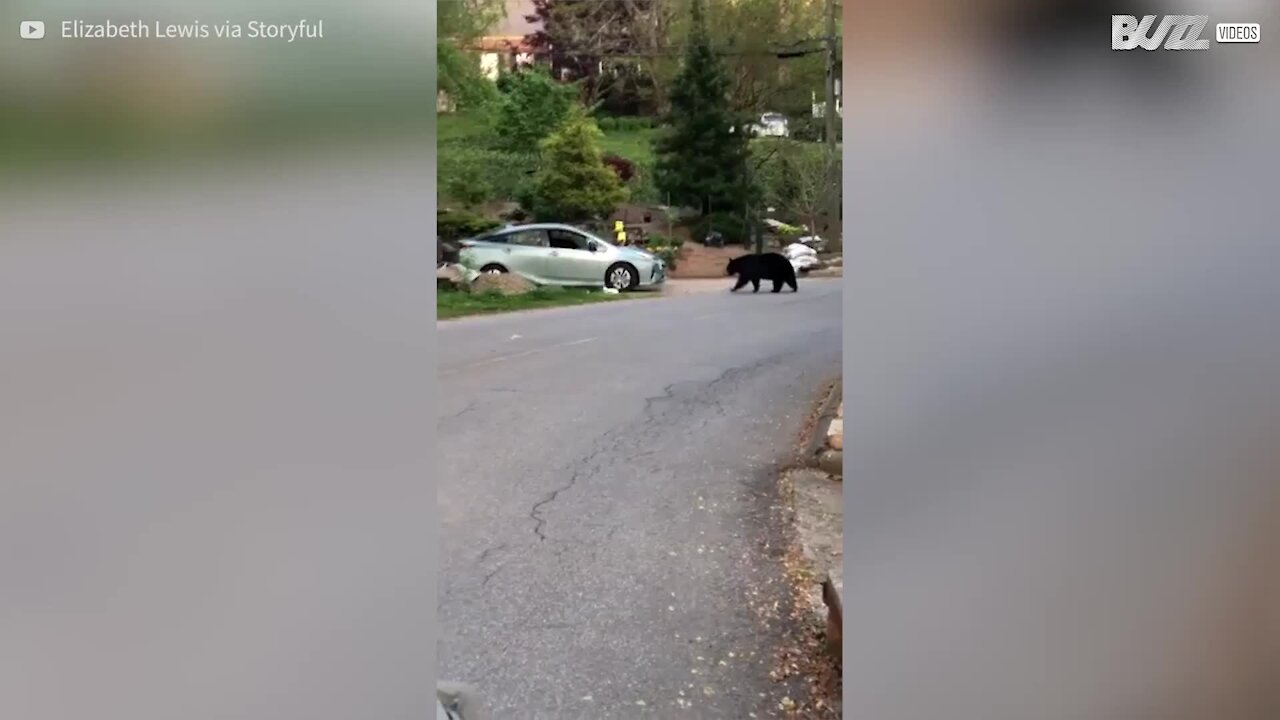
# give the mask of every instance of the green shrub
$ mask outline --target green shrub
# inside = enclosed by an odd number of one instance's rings
[[[785,239],[792,239],[800,237],[804,233],[803,228],[783,223],[776,229],[776,234]]]
[[[628,184],[632,201],[637,203],[656,204],[662,204],[663,199],[655,184],[653,167],[651,162],[634,162],[634,174]]]
[[[661,234],[656,233],[648,236],[648,242],[650,246],[667,247],[672,247],[678,250],[682,247],[684,240],[678,237],[671,237]]]
[[[501,226],[500,222],[467,211],[449,211],[439,213],[437,217],[437,234],[443,240],[455,240],[474,236]]]
[[[492,173],[486,171],[480,164],[468,163],[459,166],[453,173],[440,175],[441,188],[446,196],[462,203],[469,209],[482,204],[493,197],[493,189],[489,182],[489,178]]]
[[[719,232],[724,238],[726,244],[739,244],[746,245],[751,243],[749,228],[742,214],[735,213],[713,213],[706,216],[692,218],[687,223],[694,238],[700,240],[705,237],[713,230]]]
[[[816,225],[825,208],[826,198],[826,176],[828,165],[825,147],[821,144],[800,142],[791,140],[776,140],[768,145],[761,144],[758,150],[754,149],[764,161],[757,174],[767,205],[776,208],[775,217],[792,225]],[[832,171],[838,178],[840,169],[838,156]]]
[[[469,202],[468,198],[453,195],[460,185],[477,180],[487,189],[485,200],[514,200],[519,199],[522,187],[529,182],[537,166],[536,156],[487,148],[471,144],[459,144],[440,145],[437,156],[437,175],[441,188],[447,196],[462,202]]]
[[[514,152],[536,153],[538,144],[565,123],[578,100],[580,91],[577,85],[559,83],[543,70],[536,68],[511,74],[503,85],[505,90],[497,104],[494,121],[496,133],[494,140],[498,148]]]
[[[801,116],[790,120],[789,127],[791,140],[810,142],[820,142],[825,122],[821,119],[810,116]]]
[[[648,251],[662,259],[669,268],[673,269],[677,267],[680,251],[684,241],[679,238],[672,238],[659,234],[649,235],[647,246]]]
[[[655,248],[651,248],[650,252],[663,260],[667,268],[671,269],[675,269],[678,263],[679,249],[671,247],[659,247]]]
[[[605,116],[597,118],[597,123],[601,130],[607,132],[630,132],[649,129],[656,127],[658,121],[654,118],[648,117]]]

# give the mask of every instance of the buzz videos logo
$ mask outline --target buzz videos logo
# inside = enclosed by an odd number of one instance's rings
[[[1160,18],[1159,26],[1154,25],[1159,16],[1149,15],[1140,18],[1130,15],[1112,15],[1112,50],[1125,51],[1139,49],[1153,51],[1158,49],[1202,51],[1210,49],[1211,41],[1203,35],[1209,22],[1209,15],[1167,15]],[[1255,23],[1221,23],[1216,26],[1216,39],[1218,43],[1260,43],[1260,26]]]

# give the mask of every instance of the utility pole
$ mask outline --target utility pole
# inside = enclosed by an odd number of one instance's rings
[[[840,50],[836,30],[836,14],[839,5],[836,0],[826,0],[826,31],[827,59],[824,116],[824,139],[826,146],[825,172],[827,200],[827,217],[830,237],[828,247],[833,250],[841,250],[840,224],[841,196],[839,191],[840,179],[836,171],[839,152],[837,141],[837,123],[841,120],[836,112],[837,100],[836,88],[841,68]],[[815,227],[811,231],[816,233]]]

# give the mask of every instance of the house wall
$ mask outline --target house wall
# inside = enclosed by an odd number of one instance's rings
[[[486,52],[481,54],[480,59],[480,69],[483,75],[491,80],[497,80],[501,69],[502,61],[502,55],[496,52]]]
[[[507,11],[506,18],[493,28],[491,32],[496,35],[519,36],[529,35],[538,31],[539,25],[525,20],[526,16],[534,14],[534,8],[532,0],[508,0],[506,7]]]

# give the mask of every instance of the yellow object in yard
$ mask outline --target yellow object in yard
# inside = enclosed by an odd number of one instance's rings
[[[615,233],[625,232],[624,231],[625,226],[623,220],[616,220],[614,224],[614,229]]]
[[[616,231],[617,235],[617,241],[619,245],[625,246],[627,243],[627,234],[625,230],[620,229]]]

